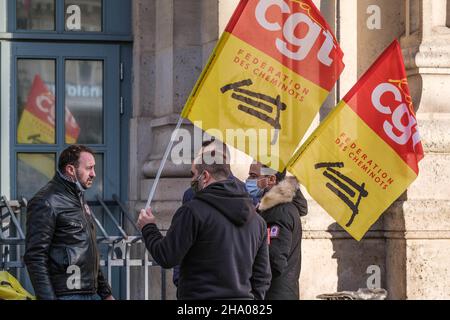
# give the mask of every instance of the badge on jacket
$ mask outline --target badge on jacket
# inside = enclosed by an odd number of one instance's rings
[[[276,225],[274,225],[270,227],[270,237],[271,239],[276,238],[278,238],[280,229],[280,227]]]

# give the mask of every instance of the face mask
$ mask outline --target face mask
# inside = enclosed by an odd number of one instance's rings
[[[79,191],[80,190],[81,192],[85,192],[86,190],[81,184],[78,179],[77,176],[78,175],[75,175],[75,179],[76,179],[75,183]]]
[[[191,181],[191,187],[195,193],[199,193],[197,192],[201,191],[200,186],[200,181],[202,175],[203,175],[203,171],[202,174],[199,175],[194,181]]]
[[[77,189],[82,192],[85,192],[86,190],[81,184],[78,179],[76,171],[76,168],[75,171],[75,179],[71,178],[72,180],[76,185]]]
[[[246,186],[246,188],[251,197],[255,199],[259,199],[262,195],[264,191],[257,186],[257,179],[247,179],[245,184]]]
[[[76,168],[74,169],[75,171],[75,176],[74,180],[73,178],[71,179],[75,181],[73,181],[76,185],[77,189],[81,192],[85,192],[86,190],[81,184],[78,179],[77,172],[76,173]]]
[[[79,181],[77,176],[75,172],[75,178],[62,174],[58,169],[58,173],[67,180],[73,183],[75,183],[76,187],[79,191],[84,192],[86,191],[86,188],[83,187]]]

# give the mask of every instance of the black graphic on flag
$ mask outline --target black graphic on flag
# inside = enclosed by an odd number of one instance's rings
[[[320,169],[325,168],[323,175],[331,181],[326,184],[328,189],[332,191],[336,195],[352,210],[352,215],[346,226],[347,227],[351,226],[359,212],[359,206],[362,199],[368,196],[368,192],[365,188],[365,183],[359,184],[337,170],[344,167],[344,163],[341,162],[335,163],[324,162],[315,164],[315,169]]]
[[[271,142],[272,146],[277,143],[279,131],[282,128],[280,122],[281,112],[287,110],[287,105],[281,101],[281,96],[279,95],[275,98],[264,94],[251,91],[243,88],[251,86],[253,83],[251,79],[245,80],[229,84],[221,88],[221,92],[224,93],[233,90],[232,98],[240,102],[238,106],[239,110],[247,114],[257,118],[267,123],[275,129],[275,133]],[[275,106],[276,110],[276,113],[274,118],[258,110],[260,110],[272,114]]]

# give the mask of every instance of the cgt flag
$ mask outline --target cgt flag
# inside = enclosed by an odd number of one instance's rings
[[[55,97],[39,75],[35,75],[30,91],[27,98],[27,103],[20,120],[18,127],[18,143],[55,144]],[[76,143],[80,132],[80,127],[69,109],[65,107],[65,125],[66,143],[71,144]]]
[[[279,171],[284,169],[313,120],[315,116],[343,70],[343,54],[333,34],[318,10],[310,0],[241,0],[235,12],[191,94],[182,112],[182,117],[189,119],[197,126],[215,137]]]
[[[424,156],[406,76],[401,50],[398,41],[394,41],[377,60],[316,130],[289,163],[288,168],[305,186],[312,197],[346,230],[359,241],[371,226],[379,217],[406,189],[416,178],[419,172],[418,163]]]
[[[19,122],[17,133],[17,142],[21,144],[55,144],[55,97],[39,75],[35,75],[30,91],[27,98],[27,103]],[[52,154],[35,154],[30,154],[22,160],[50,179],[54,174],[54,158]],[[71,144],[76,142],[80,132],[80,127],[69,109],[65,107],[65,125],[66,143]]]

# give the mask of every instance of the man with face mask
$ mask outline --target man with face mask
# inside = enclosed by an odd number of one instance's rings
[[[223,154],[223,163],[230,163],[230,152],[227,146],[213,137],[209,140],[205,140],[202,144],[202,146],[198,152],[197,156],[204,152],[208,152],[214,150],[218,151],[218,154]],[[193,199],[195,195],[195,193],[191,187],[190,187],[184,192],[182,200],[182,205]],[[228,178],[236,181],[240,189],[245,190],[245,184],[236,177],[235,177],[230,170],[230,175]]]
[[[156,262],[164,268],[169,268],[180,264],[180,275],[177,294],[179,299],[264,299],[271,277],[268,254],[267,229],[265,222],[256,212],[248,193],[240,188],[234,179],[230,179],[230,164],[218,163],[214,159],[223,159],[223,155],[217,154],[215,149],[200,154],[194,161],[191,167],[192,181],[191,185],[195,193],[194,198],[179,208],[173,217],[171,225],[165,237],[161,235],[151,209],[141,210],[138,225],[142,232],[146,247]]]
[[[218,154],[223,154],[223,163],[230,163],[230,153],[226,145],[212,137],[211,139],[203,142],[201,147],[197,154],[197,156],[205,152],[209,152],[213,150],[218,151]],[[191,185],[183,194],[182,203],[183,205],[190,201],[195,197],[195,193]],[[237,178],[232,174],[230,169],[230,175],[227,179],[235,180],[240,191],[245,191],[245,184]],[[173,269],[173,275],[172,279],[175,286],[178,287],[179,273],[179,266],[175,266]],[[253,203],[256,205],[256,202]]]
[[[250,165],[249,170],[249,174],[247,179],[245,183],[246,189],[252,198],[254,204],[256,207],[259,203],[263,194],[263,190],[259,188],[258,187],[257,183],[259,176],[260,178],[261,165],[260,163],[255,161]]]
[[[38,299],[87,300],[113,299],[110,288],[100,269],[94,222],[91,211],[84,197],[84,192],[92,186],[95,178],[95,159],[92,150],[82,145],[75,145],[67,148],[59,155],[58,170],[52,180],[39,191],[35,195],[28,203],[27,214],[26,249],[24,258],[36,295]]]

